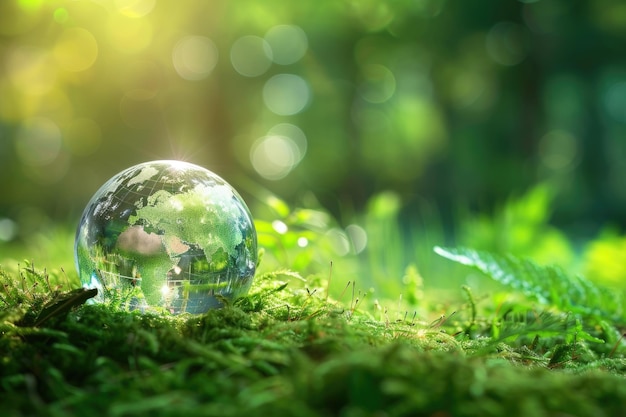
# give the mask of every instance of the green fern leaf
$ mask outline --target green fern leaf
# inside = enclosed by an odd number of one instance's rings
[[[435,252],[440,255],[455,262],[473,267],[501,283],[522,292],[526,295],[544,304],[553,306],[560,310],[577,314],[613,320],[624,324],[626,318],[624,310],[624,294],[618,291],[602,287],[582,277],[569,274],[557,266],[545,266],[539,265],[529,259],[519,258],[512,255],[502,255],[465,248],[450,248],[434,247]]]

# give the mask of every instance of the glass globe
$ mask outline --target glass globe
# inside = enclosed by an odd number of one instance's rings
[[[84,287],[99,289],[94,302],[106,302],[128,310],[180,313],[201,313],[220,306],[222,298],[234,299],[247,293],[254,275],[257,261],[257,238],[251,215],[243,200],[235,190],[219,176],[199,166],[179,161],[153,161],[133,166],[114,176],[97,191],[84,210],[76,233],[75,258],[79,276]]]

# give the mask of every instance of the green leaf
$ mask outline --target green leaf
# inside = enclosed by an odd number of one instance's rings
[[[624,311],[624,294],[618,291],[600,286],[581,276],[571,275],[558,266],[545,266],[539,265],[529,259],[519,258],[512,255],[502,255],[465,248],[450,248],[434,247],[437,254],[461,264],[470,266],[484,273],[493,279],[503,284],[520,291],[542,303],[553,306],[563,311],[569,311],[585,316],[590,316],[612,320],[623,323],[626,317]]]
[[[281,218],[286,218],[290,213],[290,209],[288,205],[284,201],[273,195],[269,195],[266,200],[266,204]]]

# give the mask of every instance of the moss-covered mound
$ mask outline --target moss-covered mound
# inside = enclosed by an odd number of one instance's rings
[[[85,290],[40,292],[30,283],[7,285],[5,273],[4,309],[0,316],[0,402],[3,416],[128,416],[132,415],[169,416],[327,416],[331,415],[352,416],[619,416],[626,405],[625,360],[608,346],[601,349],[576,337],[559,337],[558,326],[572,326],[567,316],[544,316],[544,334],[530,323],[528,337],[520,336],[510,343],[479,335],[480,317],[474,321],[474,330],[461,321],[424,323],[411,317],[395,321],[356,309],[356,302],[346,307],[308,290],[290,290],[288,286],[267,279],[256,292],[230,306],[198,316],[160,316],[121,311],[105,305],[80,305],[88,295]],[[548,341],[546,328],[558,335]]]

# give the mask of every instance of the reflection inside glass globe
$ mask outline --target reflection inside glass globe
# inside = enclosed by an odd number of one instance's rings
[[[75,246],[76,264],[83,287],[99,289],[95,302],[105,302],[129,310],[201,313],[220,306],[224,299],[234,299],[248,292],[255,272],[257,257],[257,239],[251,215],[243,200],[233,188],[217,175],[196,165],[177,161],[154,161],[134,166],[114,176],[96,192],[85,209],[78,227]]]

